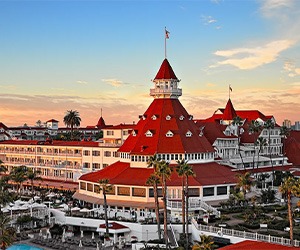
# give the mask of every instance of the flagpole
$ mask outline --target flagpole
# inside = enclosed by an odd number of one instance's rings
[[[165,35],[164,33],[165,41],[165,60],[167,58],[167,54],[166,43],[167,35],[166,37],[167,32],[166,34],[167,31],[165,26]]]
[[[230,83],[229,85],[229,89],[228,87],[229,93],[229,100],[230,98]]]

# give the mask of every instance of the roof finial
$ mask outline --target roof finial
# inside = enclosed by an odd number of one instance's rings
[[[166,44],[166,40],[169,39],[169,35],[170,33],[166,28],[165,26],[165,58],[167,58],[167,51]]]
[[[229,100],[230,98],[230,92],[232,92],[232,89],[230,83],[229,86]]]

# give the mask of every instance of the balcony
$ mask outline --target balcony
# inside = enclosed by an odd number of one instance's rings
[[[162,95],[179,96],[183,95],[182,94],[182,89],[162,89],[157,88],[153,89],[150,89],[150,94],[151,96]]]

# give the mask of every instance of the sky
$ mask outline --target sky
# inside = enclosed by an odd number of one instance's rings
[[[149,0],[133,1],[121,0],[117,1],[41,0],[29,1],[0,0],[0,121],[9,126],[20,126],[26,123],[32,126],[39,120],[43,122],[52,119],[60,121],[59,126],[63,126],[63,118],[67,110],[77,110],[80,114],[82,127],[96,125],[102,110],[102,114],[106,124],[132,123],[138,121],[138,116],[144,113],[153,99],[149,94],[149,89],[153,87],[152,81],[164,59],[165,26],[170,33],[167,42],[167,57],[175,73],[179,79],[183,94],[179,99],[187,111],[197,119],[204,119],[211,116],[217,108],[224,108],[228,99],[229,84],[232,88],[231,99],[236,110],[258,110],[267,115],[273,115],[279,125],[285,119],[289,119],[293,122],[300,120],[300,0],[213,0],[171,1]]]

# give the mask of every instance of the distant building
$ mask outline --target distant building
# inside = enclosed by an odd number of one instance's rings
[[[294,130],[299,131],[300,131],[300,121],[296,121],[295,123]]]
[[[287,119],[286,118],[283,122],[283,126],[288,127],[286,128],[291,128],[291,121]]]

